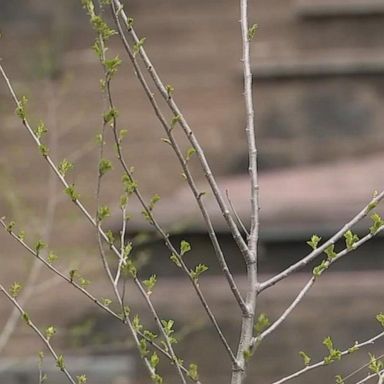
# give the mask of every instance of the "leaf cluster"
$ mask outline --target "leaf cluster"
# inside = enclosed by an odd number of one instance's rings
[[[329,354],[328,355],[324,357],[324,363],[327,365],[332,363],[337,360],[340,360],[342,356],[341,350],[334,348],[333,341],[329,336],[323,340],[323,344],[325,345],[328,350]]]

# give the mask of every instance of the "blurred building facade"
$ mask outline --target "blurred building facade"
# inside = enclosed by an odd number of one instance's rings
[[[250,0],[251,21],[259,25],[252,47],[257,136],[262,204],[261,271],[267,273],[280,269],[306,254],[309,247],[304,243],[313,232],[327,236],[364,205],[383,184],[384,114],[384,1],[375,0]],[[164,81],[175,86],[175,96],[206,152],[208,158],[244,222],[248,219],[248,194],[244,107],[242,97],[242,74],[238,3],[231,0],[210,1],[198,0],[130,0],[126,7],[127,13],[134,18],[139,34],[146,37],[145,46]],[[95,37],[77,0],[19,0],[17,6],[10,0],[0,3],[1,38],[0,45],[3,62],[19,93],[28,95],[34,122],[44,118],[51,133],[57,133],[56,159],[68,158],[76,164],[69,178],[79,189],[82,197],[92,208],[97,168],[98,149],[94,139],[101,126],[103,102],[99,89],[100,68],[90,47]],[[135,165],[138,182],[147,197],[157,192],[163,197],[157,207],[166,227],[174,232],[175,240],[186,238],[192,242],[197,262],[214,262],[201,221],[185,188],[175,156],[161,140],[164,135],[130,67],[124,63],[112,86],[120,114],[120,127],[128,130],[126,155],[130,164]],[[13,114],[14,108],[4,84],[0,82],[0,150],[1,214],[20,219],[23,227],[32,231],[41,223],[47,200],[47,171],[38,153]],[[55,245],[67,258],[85,254],[85,266],[96,251],[83,253],[83,247],[95,242],[93,229],[73,214],[71,203],[60,201],[54,232]],[[94,315],[92,304],[72,308],[76,295],[69,290],[64,301],[57,303],[57,289],[40,298],[31,310],[32,317],[44,322],[47,314],[40,309],[50,305],[53,318],[62,328]],[[352,274],[348,284],[360,283],[366,287],[353,297],[337,278],[329,278],[329,294],[334,295],[333,287],[339,287],[337,299],[352,309],[357,297],[372,309],[380,298],[371,295],[382,277],[365,275],[362,280]],[[297,362],[291,352],[298,338],[304,345],[313,335],[312,316],[323,316],[324,297],[319,307],[301,311],[288,326],[292,338],[282,340],[293,365]],[[215,206],[210,206],[222,243],[236,272],[242,272],[236,250]],[[369,263],[361,255],[380,255],[383,240],[367,245],[346,269],[380,269],[383,262],[374,257]],[[206,282],[213,301],[219,297],[227,333],[234,335],[232,312],[220,284],[214,278]],[[303,282],[294,280],[288,291],[281,287],[266,302],[266,309],[276,316]],[[116,162],[110,181],[103,187],[103,201],[112,207],[118,200],[120,173]],[[335,305],[322,325],[332,330],[341,328],[343,341],[350,337],[343,321],[343,308]],[[271,362],[270,356],[282,343],[275,339],[261,366],[268,380],[276,377],[277,367],[287,369],[287,360]],[[10,355],[22,355],[35,348],[35,337],[19,331],[13,341]],[[159,241],[150,244],[158,258],[152,258],[150,268],[168,275],[178,273],[160,258],[166,251]],[[200,318],[192,298],[190,307],[180,299],[175,317],[181,324],[190,316]],[[5,280],[22,273],[18,259],[7,258],[0,271],[0,276]],[[368,311],[353,317],[361,339],[369,332],[360,324],[368,319]],[[148,228],[138,212],[130,223],[131,234]],[[0,233],[4,254],[17,253],[4,233]],[[173,292],[165,286],[162,305],[171,313],[167,300]],[[192,349],[201,350],[204,340],[191,337]],[[194,173],[203,181],[197,162],[193,158],[190,163]],[[0,320],[4,321],[9,308],[1,301]],[[176,292],[188,292],[188,287],[174,282]],[[69,349],[68,341],[63,335],[58,344]],[[119,46],[118,38],[111,41],[111,53]],[[209,376],[211,367],[202,361],[203,368]],[[99,333],[108,322],[102,318]],[[209,343],[215,356],[217,344]],[[103,273],[99,271],[93,278],[96,282]],[[111,224],[118,230],[118,220]],[[71,308],[64,315],[62,308]]]
[[[263,170],[332,160],[345,157],[367,156],[381,151],[384,145],[383,110],[384,43],[382,38],[384,14],[382,0],[325,1],[319,0],[283,0],[265,1],[259,0],[251,4],[251,21],[257,22],[259,26],[256,37],[252,44],[259,157],[259,166]],[[135,18],[139,33],[146,37],[146,46],[164,81],[173,85],[176,90],[175,94],[219,174],[242,172],[246,169],[243,104],[241,99],[242,83],[237,2],[178,1],[176,6],[173,0],[153,1],[148,2],[130,1],[126,11]],[[88,49],[93,38],[86,19],[76,1],[69,1],[64,5],[35,1],[24,1],[25,6],[17,10],[6,2],[2,13],[4,58],[17,59],[15,77],[28,76],[35,80],[41,72],[44,59],[56,67],[58,73],[70,73],[79,85],[64,113],[72,112],[79,104],[84,106],[84,119],[94,119],[86,106],[97,104],[97,88],[98,64]],[[149,117],[150,111],[131,70],[124,68],[125,72],[114,84],[114,90],[127,114],[122,116],[130,131],[132,158],[143,164],[153,162],[153,157],[143,156],[140,147],[144,142],[147,154],[156,153],[164,168],[171,169],[175,159],[162,149],[159,137],[160,125]],[[25,50],[23,56],[13,44],[13,36],[28,46],[33,38],[35,45]],[[110,44],[118,45],[117,39]]]

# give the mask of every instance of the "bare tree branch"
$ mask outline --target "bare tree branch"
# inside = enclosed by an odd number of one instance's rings
[[[147,70],[164,100],[168,105],[184,132],[187,138],[196,152],[206,178],[217,201],[223,215],[239,248],[244,256],[245,260],[249,260],[250,257],[247,245],[243,239],[237,226],[231,215],[226,203],[212,173],[203,150],[200,145],[197,139],[177,105],[174,99],[167,90],[167,88],[161,80],[150,60],[137,35],[125,12],[121,3],[119,0],[113,0],[114,9],[113,10],[115,17],[121,17],[127,30],[131,36],[134,42],[139,48],[139,54],[143,61]],[[123,37],[123,33],[119,30],[120,36]],[[147,96],[153,93],[146,91]],[[156,116],[157,113],[155,108]]]
[[[260,283],[258,290],[260,292],[272,286],[278,282],[284,279],[294,272],[298,271],[324,252],[324,250],[341,238],[342,238],[345,233],[361,220],[366,217],[369,212],[384,198],[384,190],[378,194],[355,216],[347,223],[335,234],[327,241],[323,244],[314,250],[305,257],[296,263],[287,268],[283,271],[264,282]]]

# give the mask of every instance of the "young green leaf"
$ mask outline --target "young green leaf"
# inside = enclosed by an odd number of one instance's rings
[[[148,330],[144,330],[143,334],[146,339],[152,342],[159,336],[153,333]]]
[[[131,29],[133,25],[134,19],[132,17],[128,17],[127,20],[127,25],[128,29]]]
[[[169,99],[171,98],[174,91],[174,87],[171,85],[167,84],[166,86],[166,90],[168,98]]]
[[[340,360],[342,356],[342,355],[341,351],[335,348],[334,348],[332,339],[330,338],[332,337],[328,337],[324,339],[323,344],[325,345],[329,352],[328,356],[324,357],[324,363],[327,365],[332,363],[337,360]]]
[[[377,198],[378,192],[376,189],[373,194],[373,198],[369,204],[368,203],[368,207],[367,212],[368,212],[377,207],[378,203],[378,201],[375,201],[376,196]]]
[[[85,288],[90,285],[91,281],[83,277],[80,277],[79,280],[79,285],[83,288]]]
[[[31,321],[27,312],[23,312],[22,315],[22,317],[26,324],[29,325],[31,324]]]
[[[59,164],[58,169],[60,174],[64,177],[66,176],[67,172],[68,172],[73,168],[73,164],[69,161],[67,159],[63,159]]]
[[[253,352],[251,348],[248,348],[243,351],[243,356],[245,360],[245,361],[249,361],[251,358],[253,354]]]
[[[151,198],[149,205],[149,209],[151,212],[154,208],[157,202],[160,200],[160,196],[158,194],[154,194]]]
[[[189,161],[194,154],[196,153],[196,149],[192,147],[190,147],[187,151],[186,157],[186,161]]]
[[[100,145],[100,144],[104,143],[103,140],[103,135],[99,133],[98,135],[97,133],[95,137],[96,143]]]
[[[143,324],[142,326],[139,316],[139,315],[136,314],[133,319],[132,321],[132,325],[134,329],[136,332],[140,332],[143,328]]]
[[[40,122],[38,126],[37,127],[34,132],[37,138],[38,139],[40,140],[42,136],[46,133],[47,133],[47,128],[45,126],[44,122]]]
[[[348,353],[352,353],[357,351],[359,350],[359,346],[357,345],[360,344],[356,341],[355,340],[355,344],[349,348],[348,349]]]
[[[331,337],[329,336],[327,337],[323,340],[323,345],[325,345],[327,349],[328,349],[330,353],[332,349],[333,350],[334,346],[333,348],[333,341]]]
[[[28,100],[26,96],[22,96],[20,100],[19,102],[18,100],[18,105],[15,112],[18,117],[23,120],[25,120],[26,116],[26,107]]]
[[[69,271],[69,273],[70,281],[73,282],[78,273],[79,272],[75,269],[73,269]]]
[[[75,201],[78,200],[80,196],[81,195],[77,192],[75,190],[74,184],[72,184],[65,188],[65,190],[66,194],[70,197],[73,202],[77,202]]]
[[[380,313],[376,315],[376,319],[380,324],[383,328],[384,326],[384,313],[380,312],[382,313]]]
[[[313,234],[310,241],[307,241],[307,243],[314,251],[318,246],[319,242],[321,241],[321,237],[317,236],[319,235],[314,234],[314,236]]]
[[[316,266],[313,270],[313,274],[315,277],[319,277],[329,266],[329,264],[330,264],[328,260],[323,260],[320,265]]]
[[[247,36],[249,41],[253,39],[255,36],[258,25],[257,24],[253,24],[248,30]]]
[[[171,129],[173,129],[176,125],[178,123],[181,121],[181,117],[180,115],[176,115],[172,118],[171,123]]]
[[[311,359],[312,358],[308,356],[304,351],[300,351],[299,354],[302,358],[305,366],[306,366],[310,365]]]
[[[111,306],[110,305],[112,302],[112,300],[108,298],[103,298],[102,297],[101,302],[105,307]]]
[[[143,46],[146,39],[146,37],[141,38],[138,42],[136,42],[133,46],[133,56],[135,57],[140,51],[140,50]]]
[[[77,384],[86,384],[87,380],[87,379],[86,375],[83,374],[79,376],[76,376],[77,382]]]
[[[99,173],[100,177],[104,175],[110,170],[113,168],[112,165],[111,161],[110,161],[106,159],[101,159],[99,163]]]
[[[124,305],[123,310],[123,319],[127,319],[130,313],[130,307],[126,305]]]
[[[370,353],[369,352],[370,362],[368,367],[371,372],[378,374],[383,370],[383,362],[375,357],[376,356]]]
[[[191,250],[191,244],[184,240],[182,240],[180,244],[180,255],[182,256]]]
[[[36,254],[39,254],[41,250],[45,248],[46,246],[46,245],[42,240],[38,240],[35,245],[35,248]]]
[[[371,218],[373,222],[372,226],[369,229],[371,234],[376,234],[379,229],[383,226],[384,226],[384,221],[380,215],[376,213],[374,213],[371,217]]]
[[[22,289],[22,287],[21,283],[17,282],[13,282],[11,286],[10,287],[9,291],[12,297],[15,298],[19,295]]]
[[[149,352],[148,345],[147,347],[147,342],[143,337],[141,340],[140,338],[139,346],[141,358],[148,356]]]
[[[324,252],[327,256],[328,257],[328,261],[330,261],[336,257],[337,257],[337,253],[334,250],[334,244],[330,244],[324,251]]]
[[[110,216],[110,210],[108,206],[101,206],[98,208],[97,217],[98,221],[101,221],[105,219],[105,218]]]
[[[119,56],[115,56],[115,57],[109,60],[105,60],[104,63],[105,68],[106,72],[108,78],[111,78],[117,71],[122,62]]]
[[[117,33],[117,32],[110,28],[102,18],[101,16],[96,16],[98,15],[93,14],[90,20],[91,24],[95,30],[96,31],[98,32],[103,40],[106,40]]]
[[[202,273],[208,270],[208,266],[207,266],[204,264],[198,264],[195,268],[195,269],[191,271],[191,276],[193,279],[193,280],[197,281]]]
[[[59,369],[63,371],[65,368],[64,359],[63,355],[59,355],[57,359],[56,360],[56,365]]]
[[[132,195],[130,194],[134,193],[138,186],[137,182],[131,178],[131,177],[126,174],[122,177],[123,188],[124,186],[124,190],[128,195]]]
[[[261,313],[258,317],[258,318],[254,326],[254,329],[257,335],[259,334],[270,325],[270,321],[266,314],[265,313]]]
[[[111,108],[106,112],[104,113],[103,118],[105,124],[111,123],[112,121],[118,117],[118,110],[115,108]]]
[[[126,260],[130,254],[133,248],[132,242],[128,242],[125,246],[124,248],[123,255],[124,260]]]
[[[115,238],[113,232],[110,230],[109,229],[106,233],[107,239],[110,246],[112,246],[114,244]]]
[[[10,233],[12,233],[16,224],[15,221],[10,221],[6,228],[6,230]]]
[[[51,325],[52,326],[48,326],[45,330],[45,336],[48,341],[56,334],[56,329],[55,327]]]
[[[189,365],[188,372],[188,377],[190,377],[193,381],[197,381],[199,380],[198,367],[196,364],[192,363]]]
[[[125,262],[122,267],[122,273],[123,271],[124,275],[129,276],[133,278],[136,278],[137,274],[137,269],[134,264],[132,260],[128,259],[126,259]]]
[[[147,293],[149,296],[152,292],[155,285],[157,281],[157,277],[154,273],[154,275],[151,275],[149,279],[143,281],[143,283],[147,289]]]
[[[46,145],[42,144],[39,144],[39,150],[41,154],[43,157],[47,157],[49,152],[49,151]]]
[[[126,129],[122,129],[119,131],[118,138],[118,142],[121,143],[128,133],[128,130]]]
[[[159,363],[160,360],[156,352],[153,352],[153,353],[150,358],[150,364],[152,368],[156,368]]]
[[[170,257],[170,260],[174,263],[179,267],[181,267],[181,262],[179,258],[176,254],[172,254]]]
[[[128,203],[129,198],[127,194],[122,194],[120,197],[120,206],[122,209],[126,207]]]
[[[353,234],[351,230],[348,230],[344,235],[346,246],[348,250],[350,250],[354,249],[355,245],[355,244],[359,239],[359,237],[355,234]]]
[[[169,336],[173,333],[174,333],[173,327],[174,323],[174,320],[161,320],[161,323],[163,327],[164,331],[167,336]]]

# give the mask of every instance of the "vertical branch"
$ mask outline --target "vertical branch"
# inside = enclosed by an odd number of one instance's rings
[[[243,64],[244,89],[244,93],[246,116],[246,131],[248,147],[249,165],[249,172],[251,184],[251,225],[250,234],[248,238],[248,246],[253,257],[256,257],[256,252],[258,237],[258,233],[259,219],[258,215],[259,211],[259,203],[257,161],[257,152],[255,140],[255,127],[252,88],[252,76],[250,64],[250,45],[251,31],[248,26],[247,5],[247,0],[241,0],[241,28],[242,36],[243,56],[242,60]]]
[[[244,82],[244,92],[246,115],[246,132],[248,145],[249,163],[249,171],[251,186],[251,226],[248,241],[249,259],[247,260],[247,281],[248,287],[246,301],[248,312],[242,315],[242,322],[240,338],[237,355],[237,360],[241,369],[233,367],[232,378],[231,384],[240,384],[244,381],[245,375],[245,367],[247,358],[251,354],[252,348],[253,332],[257,295],[257,247],[259,232],[259,214],[258,191],[257,164],[257,154],[255,140],[254,115],[252,93],[252,77],[250,65],[250,30],[248,24],[248,12],[247,8],[248,4],[248,0],[240,0],[242,47],[243,57],[242,55]]]
[[[102,182],[102,179],[104,175],[100,167],[103,160],[105,143],[105,133],[107,125],[105,118],[104,117],[100,135],[99,152],[99,159],[97,171],[96,203],[95,221],[96,223],[96,233],[99,252],[105,272],[106,272],[108,279],[111,283],[116,297],[122,308],[124,314],[124,308],[122,299],[117,287],[117,282],[115,283],[104,249],[103,240],[101,234],[101,223],[102,219],[99,214],[100,204],[100,198]],[[100,60],[104,70],[105,80],[107,84],[110,80],[105,72],[105,62],[106,58],[105,55],[106,49],[104,44],[104,40],[100,32],[97,39],[100,45]],[[107,111],[109,106],[108,94],[104,91],[105,107],[105,111]],[[122,253],[119,257],[120,258],[119,265],[122,259]]]

